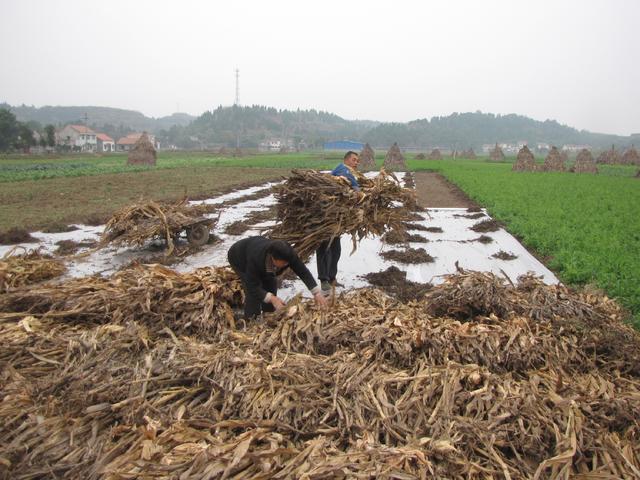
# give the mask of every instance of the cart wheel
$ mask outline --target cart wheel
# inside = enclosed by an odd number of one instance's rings
[[[189,243],[194,246],[201,246],[207,243],[209,236],[209,230],[208,226],[203,224],[199,224],[187,229],[187,238]]]

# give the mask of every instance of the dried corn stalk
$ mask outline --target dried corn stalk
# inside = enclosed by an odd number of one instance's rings
[[[174,249],[173,237],[181,232],[188,226],[203,220],[202,216],[213,211],[210,205],[190,205],[186,198],[173,204],[158,203],[152,200],[142,202],[128,206],[116,212],[107,223],[101,238],[101,245],[113,244],[117,246],[124,245],[134,245],[141,246],[152,239],[164,239],[168,245],[166,255],[170,255]],[[206,225],[210,228],[217,223],[217,219],[208,219]]]
[[[50,255],[43,254],[40,249],[26,251],[23,247],[16,247],[5,253],[0,260],[0,292],[7,292],[18,287],[35,283],[51,279],[61,275],[66,271],[66,268],[61,260],[52,258]],[[23,253],[17,253],[22,249]]]
[[[271,238],[283,240],[293,245],[301,258],[307,258],[325,241],[331,240],[345,234],[352,235],[353,250],[357,249],[357,242],[368,235],[382,235],[387,229],[398,228],[406,218],[408,211],[406,206],[416,202],[414,195],[410,190],[402,188],[393,174],[388,174],[382,169],[379,175],[371,179],[360,176],[359,180],[361,191],[354,191],[346,179],[315,171],[293,170],[292,175],[281,185],[274,188],[278,206],[278,223],[269,233]]]

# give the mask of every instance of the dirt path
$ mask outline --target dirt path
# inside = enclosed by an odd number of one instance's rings
[[[427,208],[452,208],[457,207],[461,208],[478,207],[475,203],[467,197],[465,193],[447,180],[441,174],[430,172],[415,172],[414,174],[418,204]]]

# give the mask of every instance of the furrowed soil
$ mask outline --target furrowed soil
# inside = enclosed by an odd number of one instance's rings
[[[107,219],[115,210],[145,198],[166,201],[174,201],[187,196],[194,199],[211,197],[235,187],[241,187],[279,179],[290,173],[290,169],[235,167],[218,167],[195,167],[78,177],[66,177],[41,180],[4,183],[0,189],[0,201],[3,213],[0,217],[0,232],[16,227],[33,230],[66,223],[85,223],[89,217]]]
[[[464,192],[447,180],[440,174],[431,172],[414,172],[415,186],[418,204],[427,208],[461,208],[478,207],[475,203],[466,196]]]

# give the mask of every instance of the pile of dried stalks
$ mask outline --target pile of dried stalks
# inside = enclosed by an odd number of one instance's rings
[[[66,268],[61,260],[53,258],[49,255],[42,253],[40,249],[36,249],[28,251],[22,247],[16,247],[5,253],[0,260],[0,292],[7,292],[18,287],[29,285],[54,278],[63,274],[66,270]]]
[[[440,150],[436,148],[432,150],[428,157],[431,160],[441,160],[442,158],[442,156]]]
[[[532,153],[525,144],[520,150],[517,155],[516,160],[512,168],[513,171],[536,171],[537,167],[534,157]]]
[[[621,161],[623,164],[630,165],[640,165],[640,156],[633,145],[628,149],[626,150],[622,156]]]
[[[578,154],[574,165],[571,169],[572,172],[577,173],[591,173],[598,174],[598,169],[592,155],[590,151],[586,149],[582,149]]]
[[[136,142],[134,146],[128,155],[127,165],[156,165],[157,153],[146,132],[144,132]]]
[[[618,151],[615,150],[615,146],[612,145],[610,150],[603,151],[597,158],[596,163],[601,164],[607,164],[611,165],[616,164],[621,164],[621,157]]]
[[[375,153],[371,146],[367,142],[358,156],[360,160],[358,167],[361,171],[367,171],[376,170]]]
[[[554,145],[553,145],[546,158],[542,168],[543,171],[560,171],[565,172],[566,168],[558,150]]]
[[[386,155],[384,160],[383,167],[388,170],[406,170],[407,168],[404,157],[396,141],[394,143],[389,150]]]
[[[408,213],[408,206],[416,203],[413,191],[401,187],[398,181],[393,174],[387,174],[383,169],[374,179],[358,178],[362,191],[354,191],[346,179],[310,170],[293,170],[291,176],[281,185],[274,188],[278,206],[278,222],[268,235],[272,238],[283,240],[293,245],[301,258],[308,258],[323,242],[347,233],[352,236],[354,251],[357,246],[357,241],[369,235],[381,235],[388,229],[399,228]]]
[[[523,277],[515,287],[489,274],[462,272],[428,291],[422,301],[405,304],[369,288],[342,295],[328,312],[319,312],[312,303],[300,302],[268,322],[259,322],[205,341],[139,325],[136,313],[120,324],[70,323],[63,317],[28,318],[0,324],[2,374],[0,412],[0,470],[6,478],[240,478],[571,478],[637,478],[640,472],[640,335],[620,322],[622,310],[604,296],[545,285],[533,277]]]
[[[134,245],[141,246],[153,239],[164,239],[167,244],[166,256],[170,255],[174,249],[174,237],[180,233],[188,226],[196,222],[203,220],[202,215],[213,212],[213,208],[208,205],[189,205],[187,198],[173,204],[156,202],[152,200],[145,201],[125,207],[115,213],[107,223],[101,237],[100,246],[111,244],[116,246],[127,245]],[[217,219],[209,219],[205,224],[210,228],[217,223]]]
[[[505,157],[505,156],[502,150],[498,145],[497,143],[496,143],[494,148],[490,151],[490,155],[489,156],[492,161],[504,161]]]
[[[73,279],[64,283],[48,284],[37,287],[17,289],[0,297],[0,312],[20,312],[23,316],[34,315],[49,318],[63,318],[67,321],[122,324],[134,320],[144,322],[150,328],[155,330],[167,327],[173,331],[206,333],[214,335],[224,328],[234,326],[232,307],[241,305],[243,301],[242,287],[234,272],[228,268],[202,268],[188,274],[180,274],[161,265],[145,265],[135,264],[107,278],[97,276]]]

